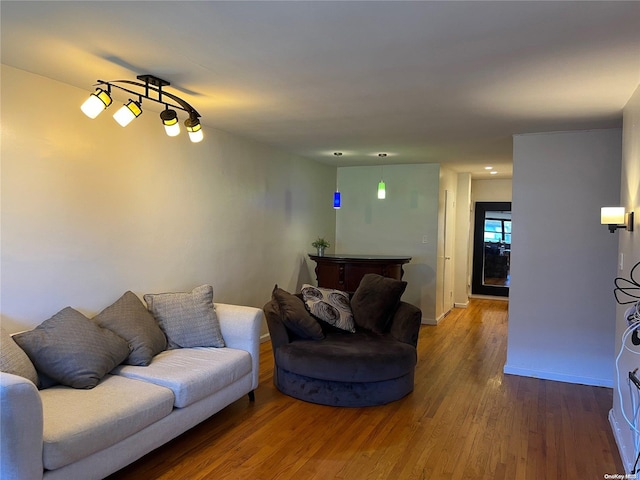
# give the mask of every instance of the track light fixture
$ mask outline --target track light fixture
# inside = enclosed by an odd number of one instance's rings
[[[163,87],[169,86],[170,82],[151,75],[137,75],[138,82],[127,80],[117,80],[109,81],[97,80],[96,89],[82,105],[81,110],[90,118],[95,118],[112,104],[111,91],[114,87],[137,97],[137,101],[131,98],[112,116],[120,125],[125,126],[142,114],[142,103],[143,99],[152,101],[164,105],[166,109],[159,115],[168,136],[177,136],[181,132],[175,108],[187,113],[190,117],[184,122],[191,141],[195,143],[203,141],[203,133],[199,119],[200,115],[190,104],[173,94],[163,91]],[[144,90],[141,92],[132,90],[130,85]]]

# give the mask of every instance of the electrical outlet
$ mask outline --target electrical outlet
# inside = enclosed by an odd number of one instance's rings
[[[428,244],[428,237],[427,235],[423,235],[422,240],[422,244]]]

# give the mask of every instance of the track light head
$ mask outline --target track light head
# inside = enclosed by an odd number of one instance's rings
[[[201,125],[199,120],[197,116],[192,113],[189,118],[184,123],[190,139],[192,143],[197,143],[203,140],[203,133],[201,129]]]
[[[111,97],[108,92],[98,87],[95,92],[91,94],[87,100],[82,104],[81,109],[89,118],[94,119],[104,110],[111,105],[112,101]]]
[[[173,137],[179,135],[180,131],[180,127],[176,111],[167,108],[159,115],[162,121],[166,132],[168,136]]]
[[[128,103],[122,106],[113,116],[113,117],[122,127],[126,127],[130,122],[141,115],[142,111],[140,103],[130,99]]]

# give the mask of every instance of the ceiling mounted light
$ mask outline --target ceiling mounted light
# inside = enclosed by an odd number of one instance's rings
[[[123,127],[142,114],[142,100],[149,100],[164,105],[165,109],[160,115],[167,135],[172,136],[180,135],[180,127],[175,108],[186,112],[189,117],[185,123],[191,141],[195,143],[202,141],[203,135],[201,124],[199,120],[200,114],[188,103],[176,95],[163,91],[163,87],[170,86],[170,82],[148,74],[136,76],[139,82],[127,80],[118,80],[108,81],[98,80],[96,84],[97,90],[81,105],[81,109],[89,118],[96,118],[101,112],[112,104],[111,93],[112,87],[121,90],[137,97],[138,101],[130,99],[128,103],[119,109],[114,115],[114,119]],[[136,87],[143,91],[133,91],[130,86]]]
[[[177,113],[173,110],[167,108],[162,113],[161,111],[160,117],[163,123],[166,132],[168,136],[173,137],[179,135],[180,131],[180,127],[177,116]]]
[[[185,121],[185,126],[187,131],[189,135],[189,139],[194,143],[197,143],[203,140],[203,133],[201,129],[201,125],[197,117],[191,117]]]
[[[82,105],[81,109],[89,118],[94,119],[104,110],[111,105],[112,101],[109,92],[97,87],[96,92],[92,93]]]
[[[140,103],[130,99],[128,103],[122,106],[113,116],[113,117],[122,127],[126,127],[129,123],[142,114],[142,111]]]
[[[384,167],[383,165],[382,169],[382,173],[380,182],[378,183],[377,198],[380,199],[385,199],[386,197],[386,185],[383,179]],[[378,155],[380,158],[384,158],[388,155],[385,153],[380,153]]]

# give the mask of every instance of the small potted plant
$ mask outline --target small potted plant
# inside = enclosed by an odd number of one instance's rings
[[[324,256],[324,250],[330,246],[330,243],[322,237],[318,237],[315,241],[313,241],[311,245],[317,249],[317,255],[320,256]]]

